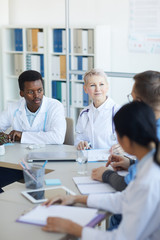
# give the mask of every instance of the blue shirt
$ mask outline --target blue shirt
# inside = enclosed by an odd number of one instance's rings
[[[31,127],[33,123],[35,118],[36,118],[37,115],[40,110],[40,106],[36,112],[34,112],[28,111],[30,110],[26,107],[28,106],[25,107],[26,111],[26,114],[28,121]]]
[[[129,181],[131,181],[135,178],[137,170],[137,166],[138,160],[137,161],[136,159],[135,164],[131,165],[128,170],[130,172],[124,177],[126,178],[124,178],[127,185],[131,182]],[[157,132],[157,136],[160,142],[160,117],[156,122]]]
[[[157,137],[159,140],[160,142],[160,118],[156,121],[157,133]]]

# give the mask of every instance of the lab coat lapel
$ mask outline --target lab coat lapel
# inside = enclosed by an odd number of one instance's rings
[[[19,109],[20,113],[19,118],[22,124],[21,124],[24,130],[31,128],[30,127],[26,114],[26,108],[25,110],[26,102],[24,98],[22,101]]]
[[[36,117],[34,120],[32,127],[34,128],[35,127],[39,126],[40,123],[42,130],[44,126],[44,121],[45,113],[47,108],[46,103],[46,99],[44,95],[43,98],[41,108]]]
[[[93,121],[93,117],[92,104],[94,103],[90,104],[89,109],[88,116],[90,124],[89,126],[91,127],[90,131],[89,132],[91,136],[90,137],[92,145],[93,148],[94,146],[94,136]]]

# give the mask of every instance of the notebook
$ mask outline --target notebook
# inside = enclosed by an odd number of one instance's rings
[[[73,179],[78,188],[81,193],[81,194],[85,195],[92,194],[98,194],[107,193],[116,192],[116,190],[109,185],[110,184],[100,182],[95,180],[92,180],[91,177],[87,176],[85,177],[73,177]]]
[[[76,152],[32,152],[27,155],[27,161],[30,162],[43,162],[47,160],[50,161],[76,161]]]
[[[33,224],[37,225],[42,226],[46,225],[47,218],[50,216],[51,217],[59,217],[71,220],[82,226],[88,226],[93,227],[105,218],[106,214],[104,213],[98,213],[98,210],[96,209],[87,208],[70,206],[54,205],[52,205],[48,207],[40,205],[31,210],[31,211],[19,217],[16,221],[19,222]]]

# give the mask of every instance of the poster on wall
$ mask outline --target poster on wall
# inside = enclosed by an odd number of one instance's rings
[[[148,53],[159,54],[160,52],[160,0],[130,0],[130,6],[129,27],[129,49],[131,52]]]

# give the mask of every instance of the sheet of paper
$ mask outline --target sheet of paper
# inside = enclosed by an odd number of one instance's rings
[[[100,184],[101,182],[94,180],[89,176],[86,176],[82,177],[73,177],[74,182],[77,184]]]
[[[115,188],[114,190],[109,184],[105,183],[101,183],[99,184],[79,184],[77,185],[80,192],[85,195],[88,194],[95,194],[108,193],[115,192]]]
[[[87,150],[85,151],[87,158],[88,156],[88,162],[103,161],[107,161],[110,154],[108,150],[106,149],[89,149],[91,150]]]
[[[99,181],[92,180],[90,176],[86,176],[82,177],[73,177],[73,179],[77,186],[80,192],[85,195],[85,194],[89,194],[106,193],[115,192],[116,190],[112,188],[109,184],[105,183],[103,183]]]
[[[49,207],[47,207],[39,205],[40,206],[38,206],[19,218],[17,221],[21,222],[34,224],[41,225],[46,225],[46,221],[49,216],[55,217],[59,217],[68,219],[73,221],[83,226],[84,226],[90,222],[93,218],[97,216],[97,209],[93,209],[80,207],[66,206],[53,205]]]

